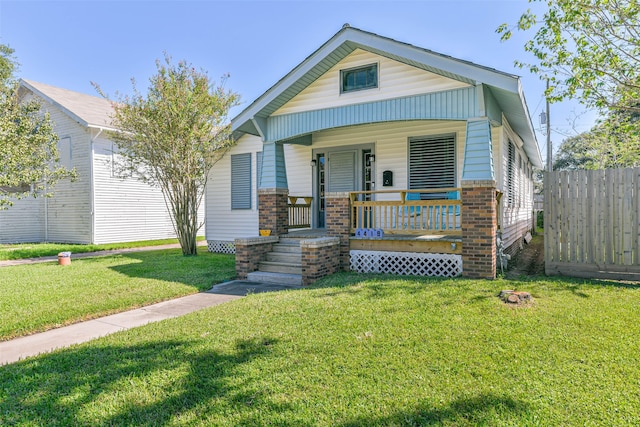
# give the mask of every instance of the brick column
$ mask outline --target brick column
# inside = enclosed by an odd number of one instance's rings
[[[462,235],[463,244],[462,249],[463,277],[494,279],[496,275],[496,242],[497,222],[496,183],[492,180],[463,180],[462,185],[461,203]]]
[[[288,233],[289,218],[288,217],[288,189],[276,188],[258,189],[258,195],[259,203],[258,207],[259,213],[259,229],[264,230],[271,230],[271,235],[282,235]]]
[[[327,237],[323,238],[303,240],[300,243],[302,255],[302,282],[303,286],[309,285],[323,277],[335,273],[340,270],[340,238],[336,237]]]
[[[351,221],[349,192],[335,192],[333,193],[326,193],[325,200],[325,222],[326,232],[328,236],[335,236],[340,238],[340,266],[343,271],[349,271],[350,267],[350,262],[349,245]]]
[[[246,279],[248,273],[258,270],[258,264],[264,260],[266,254],[272,251],[273,244],[278,242],[279,238],[275,236],[267,237],[240,238],[235,239],[236,255],[236,274],[238,279]]]

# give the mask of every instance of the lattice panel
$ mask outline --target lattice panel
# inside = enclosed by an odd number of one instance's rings
[[[221,253],[230,254],[235,254],[235,245],[233,241],[207,241],[208,249],[209,252]]]
[[[462,274],[462,255],[402,252],[367,251],[353,250],[350,253],[350,270],[362,273],[385,273],[403,275],[435,276],[442,277],[454,277]]]

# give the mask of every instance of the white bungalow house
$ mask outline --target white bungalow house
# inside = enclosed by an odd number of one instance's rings
[[[69,168],[76,168],[78,179],[73,182],[65,180],[57,184],[52,198],[29,198],[17,201],[8,210],[0,211],[0,243],[33,242],[61,242],[86,244],[93,243],[98,244],[171,238],[176,237],[161,191],[132,178],[121,179],[115,172],[113,167],[117,149],[108,137],[112,108],[109,101],[102,98],[75,92],[28,80],[20,80],[21,95],[25,97],[37,97],[42,101],[43,109],[49,112],[59,138],[58,146],[62,163]],[[200,218],[205,218],[203,206]]]
[[[519,77],[344,25],[342,29],[231,121],[238,143],[212,171],[207,192],[206,237],[211,251],[236,251],[238,277],[256,277],[257,271],[276,271],[274,265],[280,263],[289,274],[300,274],[305,284],[337,269],[450,276],[495,277],[497,252],[504,246],[507,252],[517,250],[533,222],[533,170],[543,165]],[[285,245],[300,247],[301,256],[279,256]],[[503,244],[497,248],[498,236]]]

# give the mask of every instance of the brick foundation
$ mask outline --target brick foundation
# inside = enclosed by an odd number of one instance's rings
[[[495,181],[462,181],[461,207],[463,248],[462,255],[464,277],[494,279],[496,275],[496,243],[497,221],[496,188]]]
[[[349,271],[350,267],[349,246],[351,220],[350,209],[350,204],[349,193],[336,192],[334,193],[327,193],[325,199],[325,222],[326,232],[328,236],[340,237],[340,269],[344,271]]]
[[[258,264],[264,259],[266,254],[272,251],[273,245],[279,241],[278,237],[273,236],[265,237],[245,238],[235,239],[236,263],[236,275],[238,279],[246,279],[248,273],[258,270]]]
[[[340,270],[340,238],[336,237],[328,237],[324,238],[312,239],[301,241],[302,261],[302,282],[303,286],[309,285],[323,277],[335,273]]]
[[[282,189],[277,188],[273,189],[258,189],[259,209],[259,230],[270,230],[273,236],[287,234],[289,221],[288,216],[288,189]]]

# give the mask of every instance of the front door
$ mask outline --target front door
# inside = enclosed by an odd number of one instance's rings
[[[317,166],[314,178],[315,183],[314,187],[315,215],[315,227],[320,228],[325,228],[325,192],[346,192],[364,190],[372,190],[374,185],[373,179],[374,175],[371,159],[373,144],[362,146],[345,148],[339,147],[323,150],[314,150],[314,157]]]

